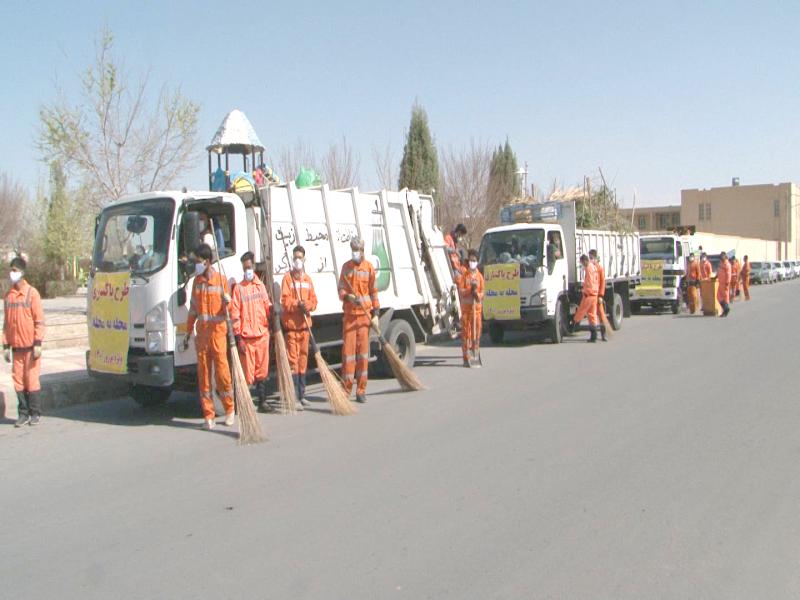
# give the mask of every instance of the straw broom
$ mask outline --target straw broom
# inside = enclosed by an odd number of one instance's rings
[[[604,300],[601,296],[598,303],[598,310],[600,318],[602,322],[606,329],[606,334],[609,339],[613,336],[613,329],[607,317],[605,309],[605,304]]]
[[[273,335],[276,363],[276,371],[278,383],[282,414],[292,415],[296,413],[296,406],[297,400],[288,357],[288,353],[281,325],[278,318],[275,318],[274,331]]]
[[[376,334],[382,346],[383,352],[394,376],[400,384],[402,390],[407,391],[417,391],[426,389],[413,371],[401,359],[392,345],[384,338],[380,329],[374,321],[370,318],[370,327]],[[342,278],[345,282],[351,294],[355,295],[351,284],[346,278]],[[366,310],[361,304],[356,301],[355,305],[361,308],[368,317],[369,316]]]

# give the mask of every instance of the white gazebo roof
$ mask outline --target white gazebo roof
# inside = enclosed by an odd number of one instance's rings
[[[207,148],[208,151],[217,153],[248,154],[255,152],[264,151],[264,147],[247,117],[241,110],[234,109],[225,117]]]

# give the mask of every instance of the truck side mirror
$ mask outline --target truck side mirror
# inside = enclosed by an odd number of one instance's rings
[[[201,242],[199,226],[199,217],[197,212],[192,211],[188,211],[183,214],[181,226],[181,243],[186,254],[193,252],[199,246]]]

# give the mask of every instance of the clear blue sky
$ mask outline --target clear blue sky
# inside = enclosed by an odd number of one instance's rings
[[[269,149],[291,144],[299,137],[320,148],[345,134],[360,155],[364,185],[375,184],[371,147],[391,143],[399,160],[411,106],[416,98],[426,107],[438,146],[464,145],[473,137],[499,143],[508,136],[521,162],[529,161],[530,179],[547,188],[554,178],[569,186],[600,165],[629,205],[635,187],[641,204],[678,203],[680,189],[726,185],[737,175],[743,184],[797,180],[798,164],[800,79],[797,34],[800,6],[797,2],[639,2],[591,3],[569,2],[293,2],[88,2],[77,0],[66,2],[4,2],[0,10],[4,85],[0,94],[0,166],[33,189],[45,173],[33,147],[39,105],[53,98],[55,81],[74,93],[78,73],[89,63],[99,31],[106,25],[116,34],[116,51],[133,73],[150,69],[154,84],[180,85],[184,93],[201,104],[200,139],[205,146],[228,109],[243,109]],[[205,186],[203,158],[179,185]]]

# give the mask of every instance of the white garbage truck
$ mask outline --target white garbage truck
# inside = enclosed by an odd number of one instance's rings
[[[653,281],[646,281],[631,292],[631,308],[634,314],[638,313],[642,307],[650,307],[656,310],[669,309],[674,315],[679,312],[685,287],[685,278],[689,254],[693,251],[690,237],[668,233],[642,235],[640,239],[640,253],[643,264],[653,272]]]
[[[519,306],[507,313],[491,311],[491,287],[487,281],[487,297],[484,303],[484,318],[493,343],[501,343],[505,332],[511,330],[541,330],[554,343],[560,343],[567,330],[569,319],[580,303],[583,274],[578,258],[595,248],[606,273],[604,297],[613,329],[620,329],[623,317],[630,316],[629,293],[638,284],[640,277],[639,236],[635,233],[581,229],[577,225],[575,201],[537,203],[516,203],[501,209],[501,225],[485,231],[480,246],[480,261],[485,275],[495,265],[510,265],[519,278],[512,289],[507,286],[499,295],[507,297],[518,297]]]
[[[314,318],[314,333],[325,358],[335,367],[340,363],[343,311],[337,288],[341,267],[351,256],[349,241],[356,236],[364,240],[367,256],[376,268],[383,334],[409,366],[413,366],[417,343],[440,334],[453,334],[458,317],[458,299],[446,252],[443,233],[437,225],[433,197],[408,190],[363,192],[356,188],[332,190],[326,184],[300,189],[293,183],[237,186],[237,193],[218,192],[162,191],[131,195],[107,206],[98,217],[91,272],[92,279],[107,273],[127,273],[128,338],[122,366],[111,374],[90,361],[94,347],[86,354],[90,373],[99,377],[112,377],[129,382],[132,397],[142,405],[164,403],[173,389],[196,389],[196,354],[193,342],[185,352],[176,341],[185,333],[194,274],[188,257],[201,240],[199,214],[206,213],[213,224],[216,250],[225,275],[231,284],[242,280],[241,254],[253,251],[258,273],[272,291],[274,303],[279,300],[282,275],[288,271],[293,246],[302,245],[306,251],[306,272],[311,276],[319,302]],[[250,173],[262,146],[251,129],[243,128],[233,142],[219,132],[209,148],[209,181],[213,181],[212,158],[216,154],[218,171],[224,155],[226,174],[231,153],[243,156],[245,172]],[[370,359],[386,367],[376,339]],[[231,113],[219,130],[231,137]],[[92,299],[89,293],[90,339],[92,323]]]

